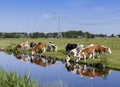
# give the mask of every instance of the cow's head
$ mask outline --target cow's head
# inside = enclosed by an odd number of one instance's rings
[[[107,51],[109,52],[107,53],[112,53],[111,49],[109,47]]]

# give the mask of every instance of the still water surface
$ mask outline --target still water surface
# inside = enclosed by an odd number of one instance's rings
[[[61,81],[62,83],[63,84],[68,87],[120,87],[120,72],[118,71],[107,69],[104,67],[101,69],[94,68],[90,66],[83,64],[81,65],[77,64],[65,63],[58,61],[46,59],[48,60],[46,60],[42,58],[38,61],[37,57],[34,57],[34,58],[24,55],[22,55],[22,57],[19,55],[15,56],[13,55],[9,55],[3,52],[0,52],[0,67],[7,71],[11,70],[16,72],[20,75],[22,76],[26,74],[24,73],[30,73],[31,79],[37,79],[41,85],[42,84],[53,83]]]

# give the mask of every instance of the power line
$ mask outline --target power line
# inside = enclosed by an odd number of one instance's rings
[[[110,12],[102,14],[95,15],[89,16],[81,16],[78,18],[83,19],[89,19],[100,18],[103,17],[101,18],[105,17],[110,18],[108,17],[112,18],[116,17],[120,17],[120,11],[116,11],[114,12]]]
[[[88,17],[84,18],[78,17],[80,18],[76,18],[72,19],[74,18],[70,19],[70,21],[79,23],[81,25],[111,25],[120,24],[120,16],[117,17],[116,15],[112,15],[109,17],[104,18],[98,17],[94,18],[96,17]],[[85,21],[83,22],[79,22],[81,21]],[[116,14],[119,15],[120,15],[120,14]],[[92,22],[87,22],[90,21]],[[83,20],[81,20],[81,19],[82,19]]]

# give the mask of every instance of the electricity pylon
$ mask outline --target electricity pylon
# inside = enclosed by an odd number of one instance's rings
[[[57,20],[58,26],[58,31],[57,38],[63,38],[61,31],[61,23],[63,19],[64,21],[65,17],[63,13],[61,13],[55,12],[54,15],[54,19]]]

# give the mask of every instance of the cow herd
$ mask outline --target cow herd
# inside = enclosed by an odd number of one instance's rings
[[[18,48],[22,50],[26,50],[30,47],[32,49],[31,54],[32,52],[32,55],[38,52],[43,51],[41,52],[52,51],[57,52],[58,48],[59,47],[54,44],[55,43],[50,42],[46,43],[42,42],[40,42],[37,44],[33,42],[30,42],[30,44],[27,42],[29,41],[25,42],[24,42],[17,45],[16,46],[15,48],[18,49]]]
[[[74,58],[75,62],[78,62],[80,59],[84,59],[85,62],[87,57],[89,58],[93,58],[94,60],[95,57],[99,57],[99,55],[107,53],[111,53],[111,49],[103,45],[95,44],[90,44],[89,46],[85,47],[84,45],[80,45],[78,44],[75,48],[75,45],[74,43],[73,45],[74,49],[70,50],[70,51],[66,59],[67,62],[69,62],[72,56]],[[67,51],[68,49],[68,48],[66,45],[67,50],[66,48]],[[68,47],[71,47],[72,47],[72,43],[71,46]],[[67,44],[69,45],[71,44]]]
[[[82,44],[74,44],[68,43],[65,47],[65,48],[67,55],[66,60],[68,63],[71,59],[72,58],[76,61],[74,62],[78,62],[80,59],[84,59],[85,62],[87,58],[92,58],[94,59],[96,57],[100,57],[98,56],[106,53],[111,53],[111,49],[103,45],[97,44],[91,44],[87,46],[86,46]],[[30,45],[28,42],[24,42],[22,43],[21,43],[17,45],[16,44],[16,49],[19,48],[22,50],[28,49],[30,46],[31,50],[31,54],[34,55],[36,53],[42,52],[46,53],[44,52],[49,51],[57,52],[58,50],[58,46],[52,42],[44,43],[45,42],[40,42],[37,44],[33,42],[30,42]]]

